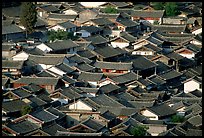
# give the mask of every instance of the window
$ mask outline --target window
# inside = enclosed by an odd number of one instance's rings
[[[202,84],[199,84],[199,89],[202,89]]]

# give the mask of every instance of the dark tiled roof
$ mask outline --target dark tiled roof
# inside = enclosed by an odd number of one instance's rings
[[[79,47],[79,45],[75,43],[70,39],[66,40],[59,40],[52,43],[47,43],[47,46],[54,50],[54,51],[57,50],[63,50],[75,47]]]
[[[6,68],[17,69],[22,69],[22,67],[24,63],[24,61],[20,61],[6,60],[2,60],[2,68]]]
[[[145,10],[132,10],[130,15],[134,17],[134,16],[139,17],[147,18],[148,17],[159,18],[163,17],[164,13],[164,10],[153,10],[149,11]]]
[[[99,27],[93,26],[83,26],[78,30],[85,30],[90,33],[96,33],[102,31]]]
[[[10,25],[2,26],[2,35],[9,34],[17,33],[21,33],[25,31],[16,25],[14,24],[12,24]]]
[[[56,131],[58,132],[54,135],[57,136],[102,136],[103,133],[102,132],[94,133],[89,133],[75,132],[66,132]]]
[[[99,88],[95,88],[83,87],[75,87],[78,89],[86,93],[98,93]]]
[[[72,100],[80,98],[82,96],[76,91],[80,91],[74,87],[69,86],[71,87],[67,87],[63,89],[62,88],[61,94],[65,95],[67,97]]]
[[[190,43],[184,46],[188,48],[187,49],[193,50],[191,51],[198,53],[196,52],[201,52],[201,48],[200,48],[197,46],[193,44]]]
[[[202,136],[202,130],[194,129],[188,129],[186,132],[186,136]]]
[[[59,118],[62,118],[66,116],[66,114],[61,112],[57,109],[53,107],[50,107],[46,109],[47,111],[57,116],[59,116]]]
[[[175,110],[164,103],[164,104],[157,105],[150,107],[148,107],[146,108],[160,117],[164,117],[170,115],[176,114],[176,110]]]
[[[69,74],[70,73],[74,72],[75,70],[71,67],[69,65],[65,64],[61,63],[63,64],[56,65],[56,67],[65,72]]]
[[[46,123],[57,119],[58,117],[59,119],[59,117],[45,110],[40,110],[42,111],[38,111],[30,113],[30,115],[31,115],[36,118]]]
[[[90,128],[94,130],[96,131],[94,132],[97,132],[101,130],[101,129],[105,127],[105,125],[103,125],[97,121],[93,119],[89,118],[80,123],[82,124],[89,127]]]
[[[90,97],[90,99],[102,107],[125,107],[123,105],[114,100],[108,96],[104,94],[101,94],[96,97]]]
[[[195,115],[197,116],[194,116],[188,119],[187,121],[194,126],[202,126],[202,117],[199,115]]]
[[[33,55],[29,55],[28,60],[31,60],[39,64],[54,65],[58,65],[56,64],[62,63],[65,57],[66,56],[61,55],[63,56],[53,56],[55,55],[51,56],[53,55],[47,56]]]
[[[72,20],[76,19],[77,15],[69,15],[63,14],[53,13],[48,15],[48,19],[54,19],[63,20],[61,19],[68,20]]]
[[[55,123],[53,124],[42,128],[43,131],[51,135],[51,136],[55,136],[57,134],[57,130],[58,131],[68,132],[68,130],[61,126]]]
[[[100,55],[105,58],[109,58],[121,55],[127,52],[125,51],[119,51],[118,49],[114,49],[114,48],[109,46],[105,46],[103,47],[99,47],[94,50],[94,52]]]
[[[103,77],[104,76],[103,73],[95,73],[85,72],[81,72],[81,73],[78,78],[78,80],[92,81],[100,81]]]
[[[120,89],[120,87],[111,83],[110,84],[104,85],[99,88],[100,91],[106,93],[106,94],[116,90]]]
[[[93,35],[95,36],[90,36],[86,38],[83,39],[86,39],[84,40],[91,41],[91,43],[95,45],[100,44],[106,43],[109,41],[100,35]]]
[[[109,2],[109,3],[114,5],[119,8],[126,7],[130,5],[126,2]]]
[[[130,42],[135,42],[137,38],[130,34],[124,31],[125,32],[121,32],[120,35],[120,37],[124,38],[124,39],[129,41]]]
[[[156,38],[152,36],[149,37],[145,39],[147,40],[147,41],[157,46],[161,46],[162,45],[164,41],[160,41],[162,40]]]
[[[20,11],[21,7],[22,6],[16,6],[14,7],[2,8],[2,14],[9,17],[19,17],[21,13],[20,14],[21,10]]]
[[[149,77],[148,79],[152,81],[154,83],[158,85],[161,85],[166,83],[167,82],[163,80],[156,75]]]
[[[119,101],[122,100],[129,101],[133,101],[137,98],[136,97],[126,92],[120,92],[122,93],[115,94],[110,98],[116,97],[118,101],[119,99]]]
[[[2,78],[2,86],[6,85],[9,81],[9,78]]]
[[[76,63],[80,64],[81,63],[85,63],[89,64],[93,61],[87,58],[83,57],[82,57],[77,54],[75,54],[69,57],[67,57],[71,64],[72,63]]]
[[[81,71],[90,72],[90,71],[94,71],[95,69],[96,68],[86,63],[81,63],[83,64],[79,64],[79,65],[75,67],[77,68]]]
[[[133,27],[138,25],[138,23],[134,21],[133,21],[130,19],[120,19],[122,18],[119,19],[116,21],[123,25],[127,27]]]
[[[59,79],[60,78],[48,77],[22,77],[17,80],[12,83],[17,83],[28,84],[33,83],[39,85],[45,84],[44,85],[46,84],[49,85],[56,85],[58,83]]]
[[[52,5],[42,5],[38,8],[40,8],[48,12],[55,12],[60,10],[56,7]]]
[[[59,23],[57,24],[67,29],[72,28],[77,26],[75,25],[69,21],[65,21],[67,22]]]
[[[110,62],[100,61],[96,61],[94,64],[94,66],[100,69],[108,69],[123,70],[131,70],[132,68],[132,63],[131,62],[127,63],[123,62]]]
[[[177,53],[173,52],[167,54],[164,56],[168,56],[166,57],[173,59],[177,61],[183,59],[184,57]]]
[[[77,54],[82,57],[88,58],[90,58],[88,59],[93,58],[97,56],[92,53],[90,52],[92,51],[86,50],[80,50],[82,51],[77,51]]]
[[[135,59],[131,60],[133,62],[133,66],[135,70],[143,70],[148,69],[154,67],[156,67],[158,65],[153,62],[149,60],[143,56],[140,56]]]
[[[185,31],[186,27],[186,25],[156,25],[152,26],[153,31],[154,30],[157,30],[161,32],[175,32],[180,33]]]
[[[183,75],[181,73],[174,70],[169,70],[165,72],[158,75],[160,77],[165,80],[169,80],[180,76]]]
[[[41,50],[35,47],[34,48],[30,49],[32,48],[23,48],[23,51],[27,53],[27,54],[34,55],[44,55],[45,54],[44,51]]]
[[[35,108],[46,105],[47,103],[39,98],[37,97],[32,96],[26,99],[29,99],[31,101],[30,105],[34,108]]]
[[[20,100],[11,100],[13,101],[2,102],[2,110],[3,110],[7,112],[13,112],[20,111],[24,106],[28,106],[29,105],[24,102]]]
[[[34,123],[31,122],[27,120],[25,120],[18,122],[14,123],[10,123],[5,126],[7,127],[20,134],[20,135],[24,135],[25,134],[36,130],[39,129],[39,126]]]
[[[32,95],[26,90],[21,88],[16,88],[18,89],[12,90],[12,92],[22,98],[28,97]]]
[[[56,75],[47,70],[43,70],[35,75],[38,77],[56,77]]]
[[[89,20],[91,21],[98,25],[106,25],[115,24],[112,22],[107,18],[97,18]]]
[[[116,118],[116,115],[109,111],[107,111],[103,113],[99,116],[101,116],[106,119],[111,121],[112,120]]]
[[[67,81],[64,83],[68,83],[67,82],[71,84],[77,83],[76,82],[76,80],[71,78],[66,75],[62,75],[64,76],[61,78],[63,81]]]
[[[9,51],[15,47],[15,43],[2,43],[2,51]]]
[[[133,81],[137,79],[137,74],[133,73],[134,72],[131,72],[124,74],[117,76],[116,76],[112,78],[111,79],[117,83],[122,84],[127,83]]]

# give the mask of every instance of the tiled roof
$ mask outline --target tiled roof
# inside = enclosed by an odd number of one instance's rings
[[[57,24],[67,29],[72,28],[77,26],[75,25],[69,21],[64,22],[60,23]]]
[[[69,49],[75,47],[79,47],[79,45],[75,43],[70,39],[66,40],[59,40],[51,43],[47,43],[46,45],[55,51],[58,50],[62,50]]]
[[[81,73],[77,79],[79,80],[90,81],[99,81],[104,77],[103,73],[97,73],[85,72],[81,72]]]
[[[50,85],[56,85],[59,80],[59,78],[51,77],[32,77],[28,76],[30,77],[24,76],[22,77],[17,80],[13,81],[13,83],[17,83],[28,84],[33,83],[39,85],[43,85],[41,84],[47,85],[45,84]]]
[[[25,134],[33,131],[39,129],[39,126],[34,123],[31,122],[27,120],[25,120],[18,122],[14,123],[10,123],[5,126],[9,128],[12,130],[21,135],[24,135]]]
[[[57,116],[45,110],[40,110],[42,111],[36,111],[29,114],[36,118],[46,123],[57,119],[58,118],[60,117],[58,116]]]
[[[162,117],[170,115],[176,114],[176,110],[175,110],[167,105],[165,104],[161,104],[159,105],[155,105],[151,107],[148,107],[146,108],[160,117]]]
[[[96,61],[94,64],[94,66],[100,69],[108,69],[123,70],[131,70],[132,68],[132,63],[131,62],[127,63],[129,62],[110,62],[100,61]]]
[[[2,68],[6,68],[17,69],[22,69],[24,62],[25,61],[20,61],[6,60],[2,60]]]

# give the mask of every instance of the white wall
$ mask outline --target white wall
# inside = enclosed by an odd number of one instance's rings
[[[99,87],[103,86],[104,85],[111,84],[109,83],[115,84],[113,82],[107,79],[108,80],[102,81],[99,83]]]
[[[197,89],[201,91],[203,90],[199,88],[200,84],[194,80],[189,80],[189,81],[184,83],[184,92],[187,93],[193,91]]]
[[[19,60],[23,60],[23,61],[28,59],[29,55],[27,53],[23,52],[22,52],[20,53],[19,53],[12,57],[12,60],[16,60],[14,61]]]
[[[59,75],[63,76],[63,75],[67,73],[65,72],[64,72],[61,70],[55,67],[50,67],[52,68],[46,69],[53,72]]]
[[[58,101],[62,104],[60,105],[64,104],[68,104],[68,99],[55,98],[50,98],[54,101]]]
[[[122,42],[124,43],[120,42],[111,42],[111,44],[114,48],[118,47],[121,48],[121,49],[126,47],[129,46],[129,43],[126,43]]]
[[[193,59],[194,56],[195,58],[195,54],[194,53],[190,54],[180,54],[180,53],[178,54],[189,59]]]
[[[202,28],[201,28],[199,29],[198,29],[192,32],[192,34],[196,35],[202,33]]]
[[[155,54],[151,51],[134,51],[133,50],[132,55],[153,55]]]
[[[55,31],[61,30],[66,31],[66,29],[58,25],[56,25],[48,29],[48,31],[54,30]]]
[[[71,9],[69,9],[64,11],[61,13],[68,15],[77,15],[77,12],[76,12]]]
[[[191,40],[193,41],[190,41],[190,43],[197,45],[202,45],[202,43],[195,40]]]
[[[145,110],[141,112],[141,114],[147,117],[151,120],[158,120],[158,116],[151,112],[147,110]]]
[[[49,52],[53,50],[52,49],[43,43],[35,47],[45,52]]]
[[[88,32],[84,30],[81,30],[77,32],[74,32],[74,36],[76,36],[76,33],[81,33],[81,37],[89,37],[91,34]]]
[[[88,81],[88,82],[91,86],[92,88],[96,88],[97,86],[97,82]]]
[[[83,101],[78,100],[77,102],[70,105],[69,108],[70,109],[75,110],[73,109],[80,110],[87,110],[92,111],[92,108],[82,102]]]
[[[43,64],[39,64],[38,63],[37,68],[39,71],[47,69],[53,66],[54,65],[47,65]]]

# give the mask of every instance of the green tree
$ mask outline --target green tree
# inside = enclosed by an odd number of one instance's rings
[[[115,8],[111,6],[107,6],[104,10],[105,13],[118,13],[118,10]]]
[[[184,121],[184,117],[179,115],[173,115],[171,118],[171,122],[178,123],[180,123]]]
[[[34,25],[36,24],[37,20],[37,13],[35,4],[32,3],[34,2],[22,2],[21,8],[20,23],[25,27],[27,32],[30,33],[34,32]]]
[[[73,33],[71,32],[69,32],[61,30],[56,31],[52,30],[50,31],[48,31],[48,41],[52,41],[52,42],[56,40],[67,40],[68,39],[75,40],[79,37],[73,35]]]
[[[155,10],[163,10],[165,6],[164,2],[152,2],[151,4]]]
[[[177,4],[174,2],[166,2],[165,7],[165,12],[166,16],[175,16],[179,13]]]
[[[21,113],[22,116],[31,112],[32,110],[31,106],[24,106],[23,108],[22,106]]]
[[[148,127],[139,125],[137,126],[136,126],[132,129],[131,130],[131,134],[135,136],[145,136],[147,132]]]

